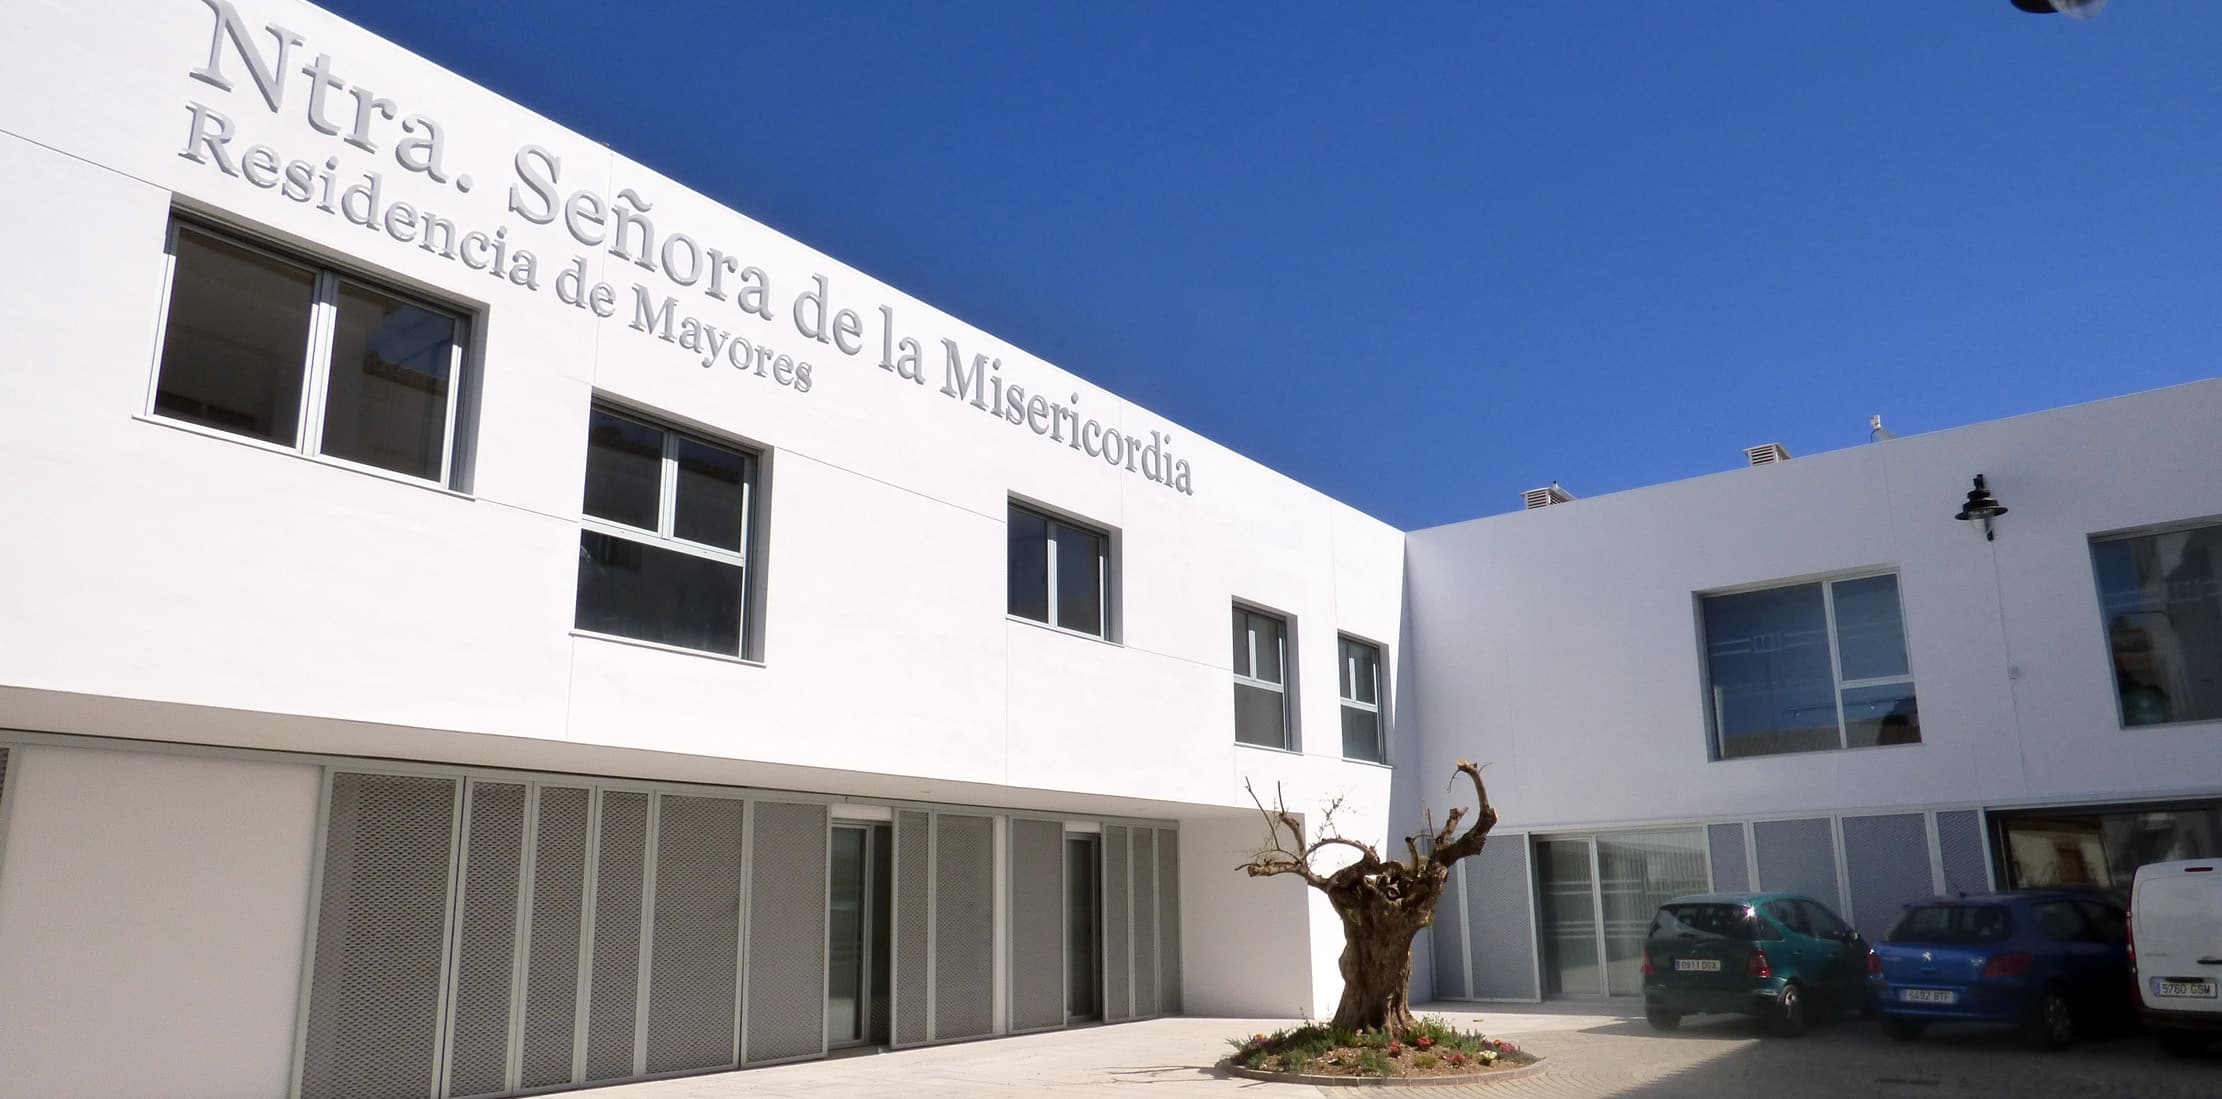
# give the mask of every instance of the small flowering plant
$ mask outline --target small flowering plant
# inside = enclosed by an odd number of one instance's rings
[[[1424,1051],[1432,1048],[1435,1044],[1435,1039],[1431,1036],[1422,1033],[1413,1043],[1416,1048]]]
[[[1295,1075],[1422,1078],[1455,1077],[1531,1063],[1535,1059],[1510,1042],[1453,1027],[1439,1018],[1425,1018],[1398,1037],[1379,1031],[1350,1031],[1318,1023],[1228,1040],[1234,1052],[1229,1061],[1244,1068]]]

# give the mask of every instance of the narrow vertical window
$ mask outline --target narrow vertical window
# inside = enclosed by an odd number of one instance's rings
[[[601,406],[590,412],[575,623],[579,630],[724,655],[744,655],[751,508],[757,469],[756,457],[746,450],[689,436]]]
[[[1109,537],[1104,533],[1012,504],[1007,511],[1007,611],[1010,615],[1101,638],[1109,637]]]
[[[152,411],[160,416],[442,485],[453,484],[466,323],[459,314],[309,262],[296,260],[181,221],[171,231],[168,301]]]
[[[1238,743],[1285,749],[1293,748],[1287,686],[1289,657],[1286,620],[1237,605],[1233,611],[1233,662],[1236,739]]]
[[[2127,727],[2222,719],[2222,523],[2178,530],[2111,537],[2094,541],[2092,552],[2122,726]]]
[[[1381,713],[1380,648],[1369,643],[1343,636],[1339,642],[1342,753],[1345,758],[1380,763],[1386,763],[1385,738]]]

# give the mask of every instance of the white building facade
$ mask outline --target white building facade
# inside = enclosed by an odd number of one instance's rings
[[[1407,534],[1280,476],[308,5],[288,0],[136,0],[122,5],[35,3],[16,20],[21,55],[0,74],[0,172],[12,261],[1,266],[1,508],[0,827],[0,1096],[496,1096],[1177,1013],[1291,1016],[1333,1009],[1340,921],[1291,879],[1251,880],[1233,870],[1264,838],[1251,787],[1381,844],[1442,810],[1453,761],[1484,760],[1505,821],[1421,942],[1420,993],[1474,999],[1623,994],[1629,930],[1665,888],[1801,887],[1839,901],[1864,925],[1902,892],[2123,873],[2144,854],[2211,845],[2222,781],[2215,588],[2219,382]],[[1949,514],[1976,472],[2009,507],[1990,543]]]

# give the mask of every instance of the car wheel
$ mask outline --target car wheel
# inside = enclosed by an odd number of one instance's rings
[[[2202,1053],[2208,1041],[2205,1035],[2195,1032],[2165,1029],[2156,1029],[2154,1035],[2162,1050],[2171,1056],[2182,1057],[2195,1057]]]
[[[1803,990],[1796,983],[1789,983],[1780,991],[1771,1022],[1771,1028],[1774,1034],[1780,1037],[1795,1037],[1804,1033],[1810,1024]]]
[[[1683,1017],[1681,1013],[1661,1007],[1647,1006],[1645,1012],[1646,1020],[1653,1029],[1661,1031],[1670,1031],[1677,1028]]]
[[[2027,1032],[2031,1044],[2042,1049],[2054,1051],[2066,1048],[2074,1038],[2075,1022],[2072,1006],[2064,993],[2056,988],[2048,988],[2044,992],[2027,1024]]]
[[[1916,1040],[1924,1033],[1925,1025],[1922,1021],[1898,1016],[1884,1015],[1881,1021],[1883,1032],[1891,1039],[1908,1042]]]

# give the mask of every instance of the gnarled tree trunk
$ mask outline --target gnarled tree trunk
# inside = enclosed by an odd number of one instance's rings
[[[1333,805],[1324,814],[1320,836],[1306,842],[1304,824],[1280,799],[1271,811],[1258,802],[1269,828],[1269,844],[1241,868],[1252,877],[1295,874],[1322,891],[1343,922],[1345,942],[1339,965],[1343,986],[1333,1024],[1353,1030],[1374,1030],[1400,1037],[1416,1024],[1409,1002],[1413,939],[1430,921],[1453,864],[1481,849],[1497,819],[1476,764],[1462,760],[1455,770],[1470,777],[1479,806],[1472,826],[1462,833],[1457,830],[1467,811],[1453,808],[1439,831],[1404,838],[1409,860],[1384,861],[1370,844],[1332,834]],[[1328,847],[1348,847],[1356,856],[1348,863],[1324,874],[1314,867],[1313,859]]]

